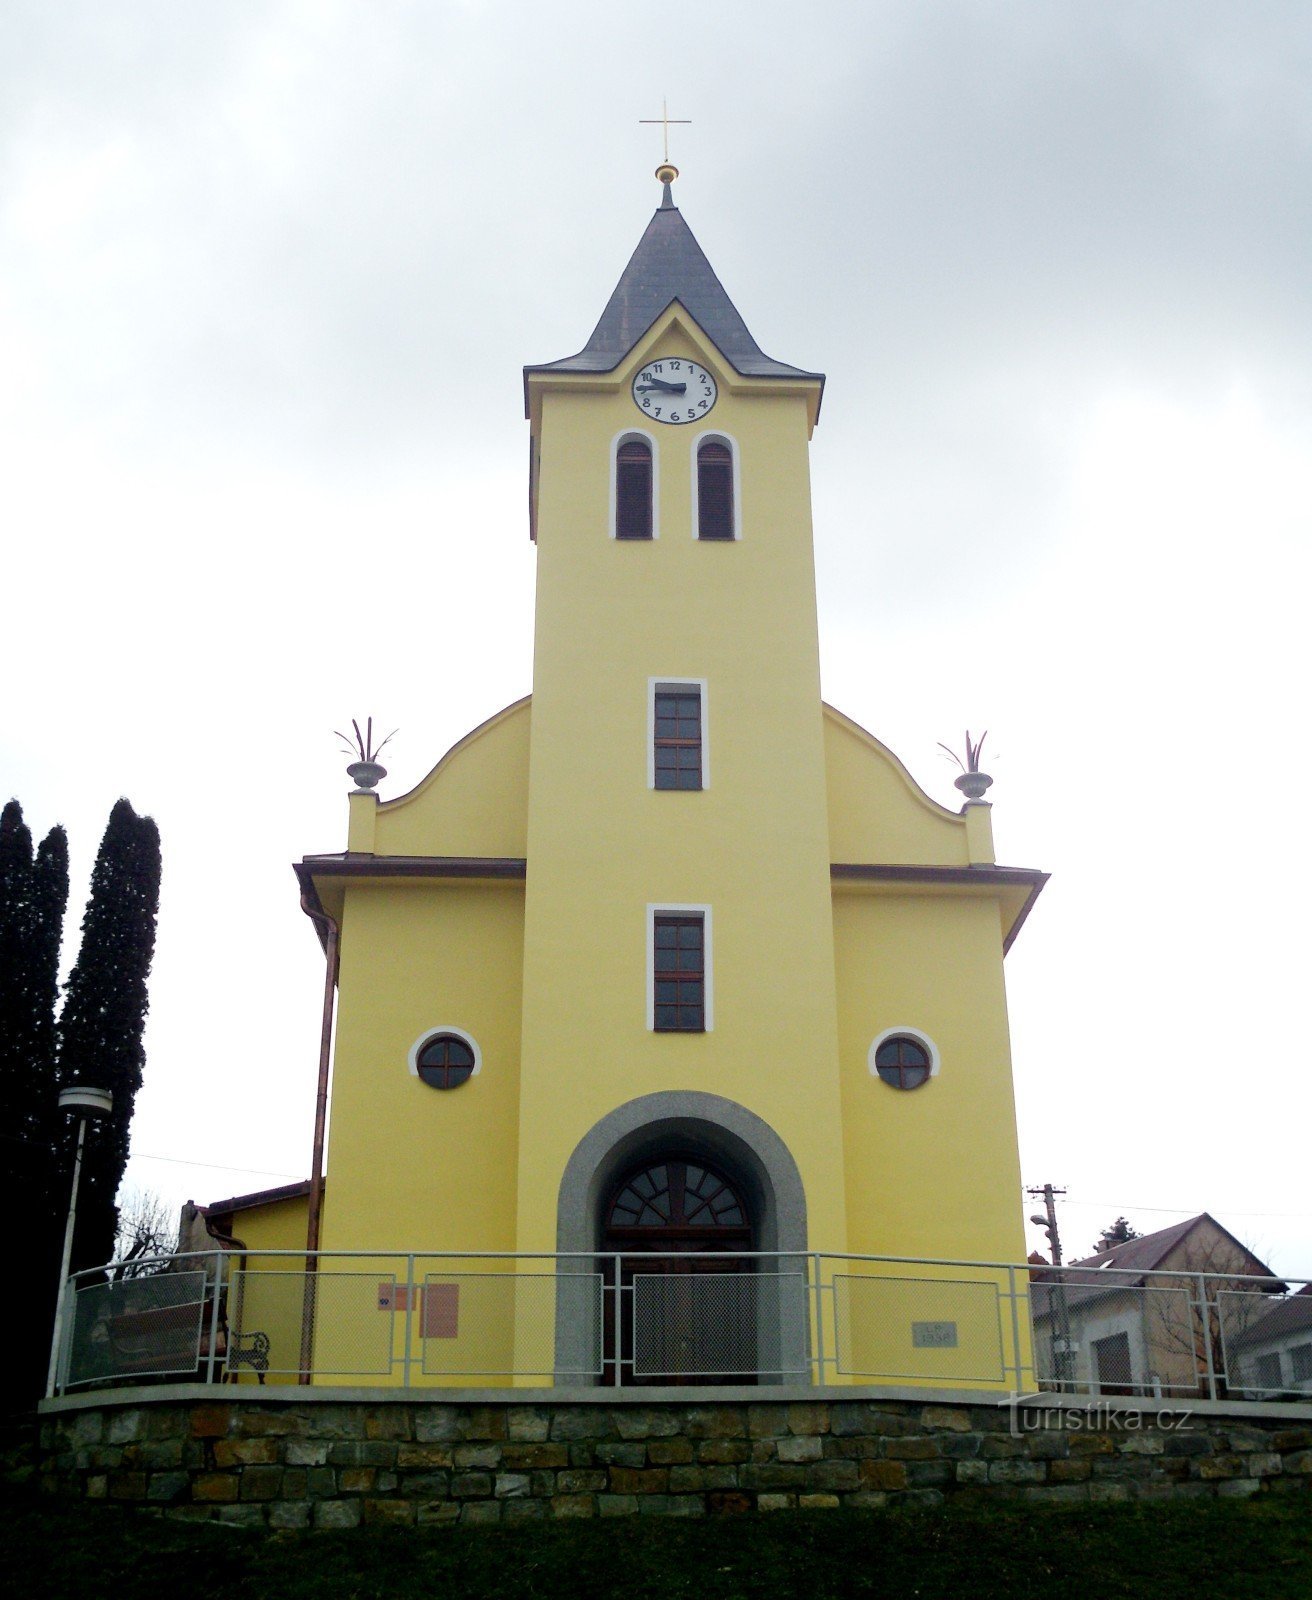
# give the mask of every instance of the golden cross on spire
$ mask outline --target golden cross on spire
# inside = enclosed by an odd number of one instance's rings
[[[691,119],[669,119],[666,100],[663,96],[662,107],[662,119],[639,119],[641,125],[663,125],[663,131],[664,165],[670,165],[668,138],[668,130],[670,125],[691,125]]]

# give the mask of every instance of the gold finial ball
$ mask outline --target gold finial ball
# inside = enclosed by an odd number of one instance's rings
[[[670,184],[678,178],[679,174],[677,167],[669,163],[664,163],[655,170],[655,176],[658,181],[664,184]]]

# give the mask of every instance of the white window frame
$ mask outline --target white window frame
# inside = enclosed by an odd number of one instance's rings
[[[703,925],[703,939],[704,1033],[712,1033],[714,1020],[713,997],[712,907],[705,903],[693,904],[662,902],[648,904],[646,908],[646,1027],[649,1032],[655,1032],[654,1013],[655,1008],[654,991],[655,978],[654,941],[654,924],[657,916],[683,916],[700,915]]]
[[[877,1051],[883,1043],[894,1037],[908,1037],[926,1049],[929,1059],[929,1074],[926,1084],[939,1075],[940,1057],[937,1045],[922,1029],[909,1026],[892,1026],[879,1033],[869,1047],[867,1060],[869,1073],[885,1087],[900,1093],[908,1092],[903,1088],[886,1082],[880,1076],[876,1064]]]
[[[424,1045],[437,1035],[444,1034],[454,1036],[466,1044],[473,1054],[474,1061],[471,1076],[476,1076],[480,1073],[482,1062],[481,1049],[472,1035],[462,1028],[448,1024],[429,1026],[419,1035],[411,1046],[408,1055],[409,1072],[414,1078],[419,1079],[418,1057]]]
[[[708,709],[708,680],[704,678],[691,678],[662,675],[648,678],[647,707],[647,788],[655,791],[655,698],[659,690],[668,689],[679,691],[698,689],[700,696],[701,750],[701,792],[709,789],[711,784]],[[700,791],[683,790],[674,792],[688,794]]]
[[[617,433],[611,440],[609,462],[609,507],[608,530],[610,539],[617,539],[617,460],[619,448],[627,442],[640,440],[647,443],[651,450],[652,474],[651,487],[652,541],[660,537],[659,520],[660,493],[659,472],[659,451],[657,437],[647,429],[628,427]],[[636,543],[646,542],[641,540],[624,540]]]
[[[740,542],[742,538],[742,505],[739,443],[733,436],[718,429],[710,428],[698,433],[692,441],[691,460],[691,504],[692,508],[691,535],[695,542]],[[702,443],[714,442],[724,444],[731,452],[733,507],[733,541],[699,540],[699,489],[698,456]]]

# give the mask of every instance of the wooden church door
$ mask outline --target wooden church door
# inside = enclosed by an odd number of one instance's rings
[[[630,1169],[612,1191],[605,1209],[601,1245],[604,1251],[606,1383],[614,1383],[616,1348],[624,1365],[624,1384],[754,1383],[756,1379],[756,1262],[735,1253],[752,1250],[752,1222],[739,1185],[702,1159],[674,1155]],[[617,1257],[620,1277],[617,1331],[615,1281]]]

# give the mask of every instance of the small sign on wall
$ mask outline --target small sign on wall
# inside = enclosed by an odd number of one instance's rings
[[[458,1306],[459,1284],[430,1284],[425,1288],[422,1323],[422,1336],[427,1339],[455,1339],[458,1335]]]
[[[426,1287],[404,1285],[389,1281],[379,1282],[377,1304],[379,1310],[404,1313],[412,1307],[419,1314],[421,1337],[427,1339],[453,1339],[458,1337],[459,1284],[431,1284]]]
[[[912,1323],[912,1340],[914,1348],[925,1349],[954,1349],[958,1347],[958,1330],[956,1321],[926,1321]]]

